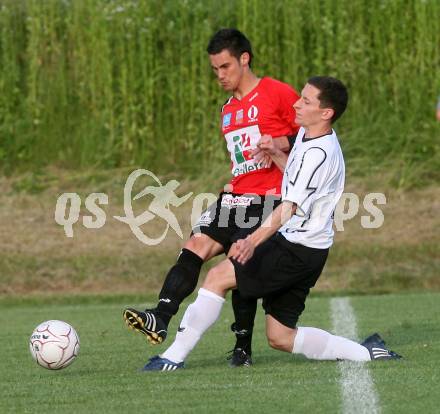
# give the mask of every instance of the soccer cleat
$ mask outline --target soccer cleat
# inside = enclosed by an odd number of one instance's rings
[[[175,371],[175,370],[184,368],[184,362],[176,363],[172,361],[165,358],[161,358],[159,355],[155,355],[157,356],[152,357],[147,364],[143,367],[142,371]]]
[[[252,359],[250,354],[249,354],[244,350],[240,348],[236,348],[232,350],[231,349],[230,354],[227,358],[227,360],[231,361],[229,363],[230,367],[234,367],[233,368],[242,366],[246,367],[250,367],[253,364]]]
[[[162,343],[165,339],[167,335],[167,327],[163,321],[158,317],[154,313],[152,310],[139,311],[132,308],[128,308],[123,311],[123,316],[128,327],[137,331],[145,335],[148,341],[153,345]]]
[[[362,346],[366,347],[370,354],[371,360],[378,360],[382,359],[386,360],[391,359],[400,359],[403,357],[395,352],[388,350],[385,346],[385,341],[381,338],[379,334],[375,333],[364,340],[361,344]]]
[[[385,346],[385,342],[381,336],[377,333],[374,333],[365,339],[364,342],[374,342],[379,343],[383,346]]]

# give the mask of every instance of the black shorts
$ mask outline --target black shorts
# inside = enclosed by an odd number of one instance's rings
[[[295,328],[298,319],[304,309],[306,297],[320,275],[327,259],[329,249],[318,249],[288,242],[281,234],[277,233],[273,237],[257,247],[252,258],[244,265],[239,264],[235,260],[231,260],[235,269],[238,290],[245,297],[263,298],[263,307],[266,313],[271,315],[285,326]]]
[[[248,194],[242,195],[231,193],[221,193],[216,201],[202,214],[192,232],[191,235],[199,233],[205,234],[222,245],[226,254],[234,242],[245,237],[251,233],[262,224],[267,217],[280,203],[280,196],[261,196],[253,194]]]

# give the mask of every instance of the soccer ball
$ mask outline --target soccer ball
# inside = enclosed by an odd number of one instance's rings
[[[56,370],[64,368],[70,365],[76,358],[78,354],[80,346],[79,338],[75,330],[72,326],[65,322],[57,320],[49,320],[37,326],[31,336],[29,344],[31,355],[39,365],[47,369]]]

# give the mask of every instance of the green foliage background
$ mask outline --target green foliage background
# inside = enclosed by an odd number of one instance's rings
[[[175,171],[195,173],[225,162],[224,145],[218,130],[218,111],[226,96],[216,83],[210,69],[205,49],[210,36],[220,27],[235,26],[245,32],[252,41],[255,53],[254,69],[258,75],[269,75],[291,83],[298,91],[311,74],[328,74],[338,77],[349,85],[351,100],[348,112],[338,124],[350,172],[362,175],[385,171],[390,181],[397,186],[411,186],[432,182],[439,177],[438,141],[439,125],[435,119],[435,107],[440,88],[440,2],[436,0],[204,0],[168,0],[162,1],[116,0],[1,0],[0,5],[0,162],[4,172],[39,168],[51,164],[67,168],[139,165],[159,173]]]

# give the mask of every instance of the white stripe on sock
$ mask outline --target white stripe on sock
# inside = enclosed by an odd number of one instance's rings
[[[345,414],[353,413],[364,414],[362,413],[375,414],[380,413],[380,405],[378,396],[368,369],[365,363],[360,362],[342,361],[338,363],[341,371],[341,384],[343,404],[343,408],[342,412]],[[358,340],[356,317],[353,309],[348,298],[333,298],[330,303],[333,326],[333,333],[337,335],[346,337],[354,340]]]

